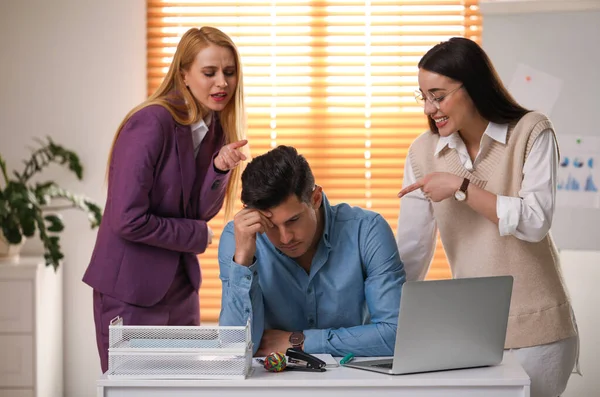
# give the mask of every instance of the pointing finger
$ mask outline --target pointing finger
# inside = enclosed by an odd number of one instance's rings
[[[423,183],[420,181],[417,182],[408,186],[404,188],[398,193],[398,197],[400,198],[407,194],[420,188],[423,186]]]
[[[236,149],[245,146],[248,142],[248,140],[244,139],[242,140],[241,140],[234,142],[228,145],[233,149]]]

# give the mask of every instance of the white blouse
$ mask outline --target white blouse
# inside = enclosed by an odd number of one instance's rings
[[[204,119],[200,119],[197,123],[190,125],[192,136],[193,143],[194,147],[194,155],[196,158],[200,148],[200,145],[205,137],[209,129],[212,119],[212,113],[209,113]]]
[[[500,236],[512,235],[524,241],[537,242],[544,238],[550,228],[554,211],[556,190],[556,176],[558,165],[558,155],[557,146],[551,130],[544,130],[536,139],[524,164],[522,185],[518,197],[498,196],[496,210],[499,221],[498,227]],[[400,256],[404,264],[408,280],[423,280],[428,272],[435,248],[437,229],[432,204],[423,194],[422,190],[418,189],[402,197],[396,237]],[[451,150],[456,150],[464,167],[470,171],[476,169],[478,162],[484,155],[494,141],[505,144],[508,130],[508,124],[497,124],[490,122],[481,139],[480,149],[473,163],[459,133],[440,138],[434,154],[436,157],[446,146]],[[405,164],[403,187],[417,182],[409,157]]]

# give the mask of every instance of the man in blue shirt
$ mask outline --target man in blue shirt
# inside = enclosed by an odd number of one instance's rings
[[[308,162],[292,147],[280,146],[250,162],[242,175],[242,200],[244,207],[224,229],[219,244],[220,277],[222,282],[222,306],[219,325],[244,325],[250,317],[255,355],[265,356],[275,351],[284,352],[290,347],[300,348],[309,353],[329,353],[337,357],[352,353],[357,356],[393,356],[402,285],[405,281],[405,273],[390,226],[379,214],[345,204],[331,206],[320,186],[316,185]]]

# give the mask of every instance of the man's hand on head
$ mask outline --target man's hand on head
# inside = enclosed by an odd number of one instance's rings
[[[256,250],[256,237],[257,233],[264,233],[273,226],[269,218],[271,214],[267,211],[261,211],[254,209],[244,208],[235,215],[234,220],[235,249],[234,261],[240,265],[247,266],[251,266]]]
[[[256,353],[256,356],[261,357],[266,356],[273,352],[280,352],[285,354],[288,348],[292,347],[292,346],[289,340],[292,333],[285,331],[273,329],[264,330],[260,344],[259,348]]]

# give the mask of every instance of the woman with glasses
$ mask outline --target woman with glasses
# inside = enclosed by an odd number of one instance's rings
[[[453,38],[435,46],[427,52],[419,62],[417,101],[424,107],[430,129],[416,139],[411,146],[405,164],[403,188],[399,193],[401,204],[397,235],[398,248],[406,270],[408,280],[422,280],[427,273],[435,248],[436,235],[439,231],[454,278],[513,275],[514,283],[505,348],[513,350],[532,380],[531,393],[533,397],[555,397],[564,391],[578,354],[578,338],[569,298],[561,274],[558,253],[549,232],[554,210],[558,149],[552,123],[545,115],[523,108],[508,93],[485,52],[473,41],[463,38]]]

